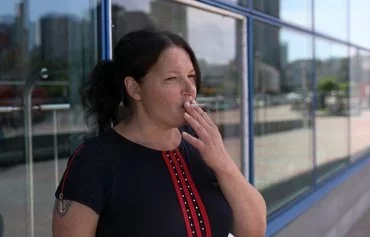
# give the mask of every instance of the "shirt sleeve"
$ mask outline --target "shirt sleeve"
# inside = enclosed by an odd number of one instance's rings
[[[112,175],[111,168],[106,158],[101,144],[97,138],[89,140],[79,146],[69,158],[65,171],[58,187],[55,193],[55,197],[59,198],[62,193],[63,200],[70,200],[78,202],[87,206],[94,210],[99,215],[104,209],[110,199],[112,183]]]

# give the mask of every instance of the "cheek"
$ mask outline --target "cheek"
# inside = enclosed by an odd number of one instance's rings
[[[159,90],[154,94],[153,94],[149,97],[147,97],[146,102],[146,104],[148,104],[150,108],[155,110],[154,113],[158,113],[167,112],[177,104],[178,99],[176,99],[176,94],[172,91]]]

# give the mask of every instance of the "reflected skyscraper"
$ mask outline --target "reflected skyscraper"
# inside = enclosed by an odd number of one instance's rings
[[[281,74],[282,62],[281,53],[282,47],[280,44],[280,28],[273,28],[264,24],[259,24],[258,27],[254,27],[254,41],[255,63],[256,70],[255,71],[255,86],[256,90],[265,93],[275,93],[279,92],[281,88],[282,80],[283,75]],[[278,17],[279,15],[280,1],[261,0],[259,1],[255,1],[254,4],[256,8],[265,9],[272,15]]]
[[[28,65],[29,60],[28,43],[28,36],[29,38],[28,29],[27,8],[25,3],[23,2],[22,2],[17,5],[17,14],[15,24],[15,39],[16,41],[18,52],[16,53],[18,58],[15,60],[16,70],[18,75],[18,79],[21,80],[26,80],[28,75],[29,70]]]
[[[144,28],[153,28],[154,24],[146,12],[142,11],[128,11],[123,7],[119,5],[115,4],[116,5],[112,5],[112,22],[113,26],[114,34],[112,34],[112,38],[113,44],[117,43],[120,38],[124,35],[132,31],[138,30]]]
[[[60,60],[65,61],[68,57],[68,51],[69,45],[68,34],[70,17],[66,15],[49,14],[44,16],[40,19],[41,31],[41,58],[44,60]]]
[[[181,36],[186,40],[188,40],[188,35],[187,31],[188,29],[187,22],[187,18],[186,7],[180,4],[176,4],[169,2],[165,1],[155,0],[150,3],[150,13],[152,17],[156,24],[161,27],[161,29],[167,30],[175,33]]]

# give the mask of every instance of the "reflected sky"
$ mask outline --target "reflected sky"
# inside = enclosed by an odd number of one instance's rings
[[[350,0],[350,10],[351,8],[350,17],[351,26],[350,29],[350,40],[355,44],[359,44],[365,47],[369,48],[370,44],[370,31],[368,27],[368,25],[370,22],[370,16],[369,12],[370,8],[370,1],[356,0]]]
[[[280,5],[281,13],[281,17],[282,19],[286,19],[294,23],[306,26],[307,27],[311,27],[311,1],[304,0],[306,1],[298,0],[300,1],[294,0],[283,0],[280,2],[281,6]]]
[[[339,38],[343,40],[347,40],[348,15],[347,12],[347,0],[327,0],[323,1],[315,1],[315,27],[317,31]]]

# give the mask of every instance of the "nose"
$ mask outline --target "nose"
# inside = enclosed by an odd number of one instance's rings
[[[193,80],[186,77],[185,77],[183,81],[184,81],[183,86],[184,84],[183,89],[183,94],[187,96],[192,96],[194,99],[196,96],[197,91],[195,83]]]

